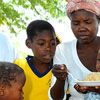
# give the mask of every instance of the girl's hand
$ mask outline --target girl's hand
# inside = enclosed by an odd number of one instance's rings
[[[52,72],[57,79],[58,80],[66,80],[68,73],[67,74],[68,71],[65,65],[63,64],[60,65],[56,64],[53,66],[53,68]]]

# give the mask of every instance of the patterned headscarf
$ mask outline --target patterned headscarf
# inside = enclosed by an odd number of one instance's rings
[[[67,14],[70,19],[71,12],[72,13],[74,11],[80,10],[83,9],[93,13],[97,15],[98,16],[100,16],[100,4],[99,0],[68,0],[68,4],[66,5],[67,9]]]

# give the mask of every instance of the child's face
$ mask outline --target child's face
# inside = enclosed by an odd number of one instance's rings
[[[3,100],[23,100],[23,93],[22,89],[25,83],[25,79],[26,81],[25,76],[23,73],[19,75],[16,77],[16,82],[14,81],[11,82],[11,86],[10,87],[8,86],[5,88],[4,95],[2,99]]]
[[[96,15],[90,12],[83,10],[78,10],[80,11],[75,11],[77,12],[72,13],[71,18],[71,27],[73,32],[75,36],[78,40],[80,43],[89,43],[95,39],[96,39],[98,30],[99,22],[99,21]]]
[[[54,55],[56,47],[56,38],[55,34],[51,33],[51,31],[47,30],[42,31],[41,33],[39,32],[38,31],[36,36],[34,36],[33,40],[34,41],[30,43],[31,47],[32,50],[34,54],[34,58],[39,61],[41,62],[50,63]]]

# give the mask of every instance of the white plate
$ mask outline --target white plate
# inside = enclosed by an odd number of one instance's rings
[[[75,83],[77,83],[81,86],[100,86],[100,81],[75,81]]]

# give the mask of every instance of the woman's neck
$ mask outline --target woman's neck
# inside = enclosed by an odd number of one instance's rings
[[[95,48],[99,48],[100,46],[100,37],[98,37],[96,38],[89,43],[81,43],[77,41],[77,49],[82,49]]]

